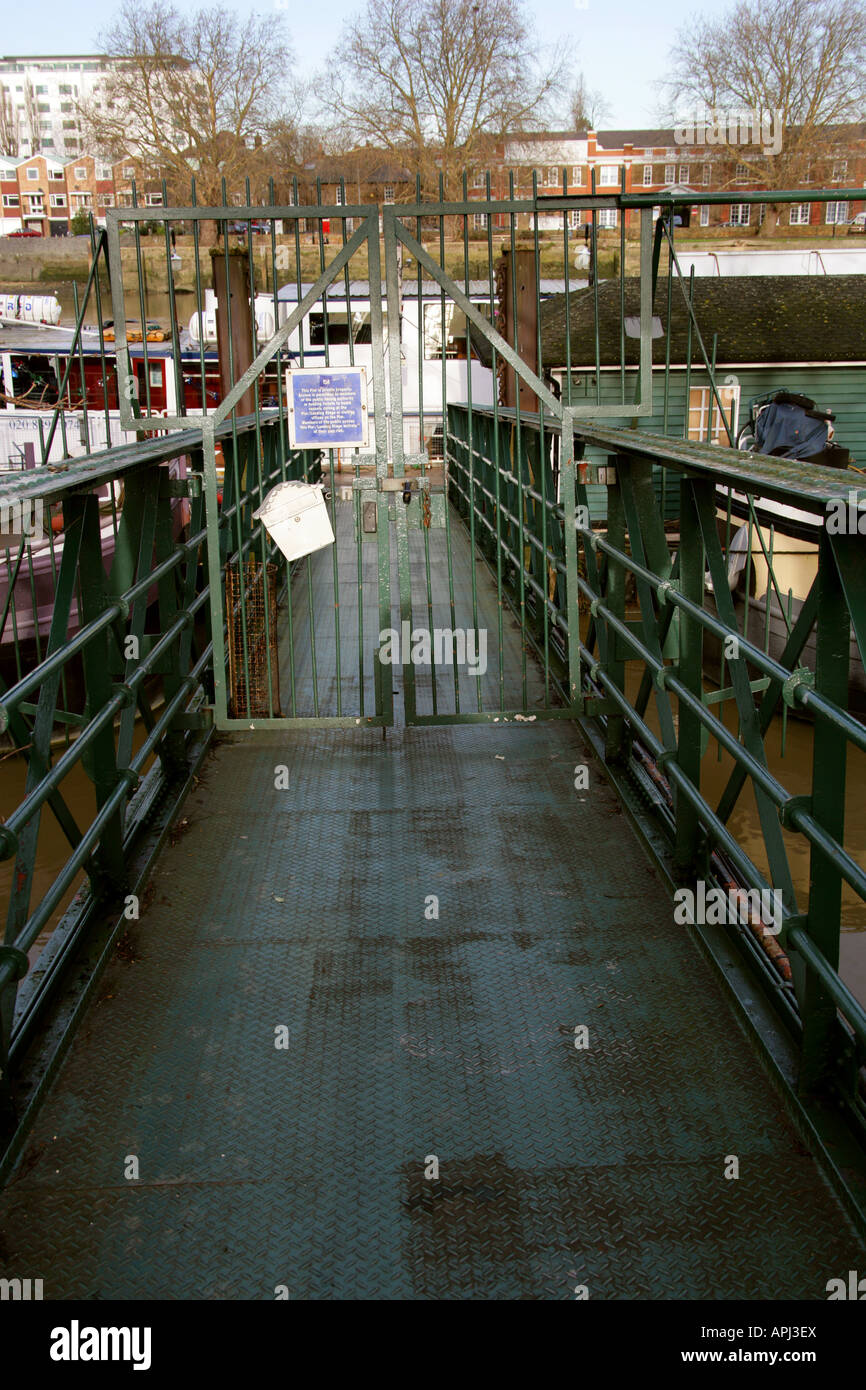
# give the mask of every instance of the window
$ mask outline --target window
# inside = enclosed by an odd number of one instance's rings
[[[485,185],[484,173],[475,173],[473,177],[473,183],[472,185],[474,189],[484,189]]]
[[[569,224],[573,230],[578,230],[582,224],[581,223],[582,214],[580,209],[572,209],[569,213]]]
[[[26,176],[28,180],[35,181],[39,179],[39,172],[38,168],[28,168],[26,171]]]
[[[65,194],[50,194],[50,206],[55,207],[66,207],[66,198]]]
[[[73,130],[76,128],[76,124],[75,120],[71,119],[65,119],[62,123],[62,130]]]
[[[688,439],[706,441],[724,445],[728,445],[728,438],[715,397],[710,387],[691,387],[689,395]],[[736,436],[739,404],[739,385],[718,387],[718,394],[732,435]],[[711,407],[712,411],[712,427],[709,436]]]
[[[829,225],[840,225],[845,223],[847,215],[847,206],[844,202],[839,201],[826,203],[826,223]]]
[[[37,105],[37,109],[40,114],[50,114],[51,108],[50,104],[46,102],[39,102]]]
[[[703,205],[700,209],[700,227],[708,227],[710,220],[710,209],[708,205]]]
[[[736,226],[748,226],[750,218],[750,206],[747,204],[732,204],[730,207],[729,224]]]
[[[146,204],[150,207],[161,207],[163,204],[162,193],[148,193],[146,197]],[[90,201],[90,195],[87,194],[88,204]]]
[[[72,96],[72,86],[67,84],[60,84],[58,89],[61,96]]]
[[[60,169],[49,170],[49,179],[62,180],[64,177],[63,171]]]
[[[466,359],[466,343],[467,328],[466,319],[462,311],[453,303],[446,303],[444,307],[444,320],[445,330],[443,335],[443,316],[441,304],[431,303],[424,306],[424,339],[423,348],[425,360],[457,359]],[[489,307],[485,305],[477,305],[482,314],[489,316]]]
[[[678,177],[681,184],[687,183],[689,174],[689,170],[687,164],[679,164],[679,170]]]
[[[734,181],[740,183],[749,181],[749,170],[747,165],[743,163],[737,163],[735,171]]]
[[[545,181],[547,186],[554,187],[558,186],[560,179],[559,169],[555,166],[548,166],[545,172]]]
[[[37,213],[41,214],[44,210],[44,202],[42,194],[34,194],[30,196],[30,210],[31,214]]]
[[[41,86],[37,85],[35,88],[36,95],[47,95],[48,90],[47,86]]]
[[[704,163],[702,167],[702,182],[703,186],[710,186],[712,166],[708,163]]]
[[[74,177],[78,180],[83,180],[87,178],[87,166],[75,166],[74,171]]]
[[[804,203],[805,204],[791,205],[790,210],[790,216],[789,220],[791,225],[808,225],[810,220],[810,204]]]
[[[486,230],[487,224],[487,215],[482,213],[475,213],[473,216],[473,228],[476,230]]]
[[[613,165],[604,165],[600,167],[599,186],[617,186],[619,183],[619,170],[617,166]]]
[[[102,206],[109,207],[114,207],[114,194],[107,192],[99,195]]]
[[[111,180],[112,176],[112,171],[111,166],[98,166],[96,175],[99,180]]]
[[[134,166],[124,166],[122,172],[124,178],[131,179],[135,177],[135,171]]]
[[[72,193],[71,198],[72,206],[78,208],[90,207],[92,204],[92,198],[90,193]]]
[[[61,113],[69,114],[73,112],[74,108],[72,101],[65,101],[60,103],[60,109]]]
[[[664,165],[664,181],[666,185],[671,185],[675,183],[676,179],[676,165]]]
[[[847,160],[835,161],[833,165],[832,178],[833,181],[841,180],[847,178],[848,164]]]
[[[576,186],[583,186],[585,182],[585,171],[584,166],[574,166],[572,170],[572,184]]]
[[[19,207],[20,203],[19,196],[16,194],[4,194],[2,199],[4,207]]]
[[[385,204],[394,204],[394,186],[391,184],[385,184],[383,190],[383,200]]]
[[[617,225],[617,209],[599,209],[597,214],[598,224],[599,228],[615,228]]]
[[[343,186],[337,185],[334,191],[334,199],[335,205],[340,206],[345,205],[345,198]]]
[[[368,344],[372,342],[371,318],[369,312],[353,311],[349,316],[345,311],[329,310],[327,318],[327,341],[331,347],[355,343]],[[325,342],[326,332],[325,317],[323,313],[311,313],[309,317],[310,342],[314,346],[322,346]],[[312,226],[312,220],[308,220],[308,224]]]
[[[652,165],[644,165],[643,170],[643,186],[651,185],[653,182],[653,169]]]

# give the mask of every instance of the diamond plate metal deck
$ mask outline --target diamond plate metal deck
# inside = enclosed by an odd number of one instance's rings
[[[571,1299],[581,1283],[593,1298],[825,1299],[826,1280],[864,1266],[864,1248],[784,1112],[706,962],[674,914],[600,773],[588,793],[573,791],[573,765],[587,760],[575,727],[560,722],[539,726],[324,732],[245,736],[218,744],[183,812],[188,823],[158,863],[150,904],[107,972],[0,1203],[4,1267],[45,1279],[45,1298],[271,1298],[280,1284],[295,1298]],[[739,1155],[740,1179],[724,1179],[725,1155]],[[289,765],[290,788],[274,789],[276,764]],[[574,1048],[577,1024],[589,1026],[589,1050]],[[439,920],[424,918],[427,895],[439,896]],[[273,1046],[278,1026],[289,1027],[289,1050]],[[139,1180],[123,1177],[130,1154],[138,1156]],[[439,1180],[424,1177],[429,1155],[439,1158]]]

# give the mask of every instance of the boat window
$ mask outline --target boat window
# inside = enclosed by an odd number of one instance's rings
[[[441,304],[432,303],[424,307],[424,360],[441,360],[443,355],[448,359],[466,359],[466,316],[454,303],[446,303],[444,307],[444,320],[445,328],[443,336],[443,308]],[[489,305],[475,305],[485,318],[490,318]]]
[[[327,317],[327,341],[329,346],[347,345],[351,341],[356,344],[368,344],[372,342],[372,331],[370,311],[352,310],[351,317],[344,311],[329,309]],[[314,346],[323,346],[325,342],[325,313],[310,313],[309,320],[310,343]]]

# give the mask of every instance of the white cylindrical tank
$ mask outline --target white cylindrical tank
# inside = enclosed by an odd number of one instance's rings
[[[2,310],[4,317],[30,323],[43,323],[53,326],[60,322],[61,306],[56,296],[24,294],[2,296]]]

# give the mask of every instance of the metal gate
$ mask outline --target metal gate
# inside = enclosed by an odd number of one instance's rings
[[[122,423],[135,431],[201,428],[214,667],[214,718],[218,728],[386,725],[569,718],[582,707],[579,641],[578,546],[590,523],[576,512],[588,478],[574,448],[574,411],[542,380],[540,351],[531,366],[515,320],[507,340],[501,299],[517,303],[518,227],[521,215],[536,215],[535,259],[538,266],[537,202],[485,202],[370,206],[196,207],[157,210],[163,233],[171,316],[171,364],[149,342],[142,221],[154,222],[154,209],[116,209],[108,215],[111,265],[123,267],[122,224],[130,224],[135,241],[140,343],[129,335],[123,272],[111,277]],[[335,543],[288,561],[256,514],[275,485],[289,481],[322,484]],[[297,426],[317,391],[361,378],[366,435],[361,443],[312,447]],[[195,306],[188,332],[179,328],[174,264],[194,260]],[[469,208],[486,223],[486,275],[474,281],[470,272]],[[651,302],[648,289],[640,304],[642,400],[648,400]],[[459,284],[445,251],[456,237],[466,271]],[[651,221],[649,209],[641,218],[641,265],[649,258]],[[164,408],[154,408],[155,361],[164,365]],[[496,284],[493,218],[506,228]],[[562,207],[567,293],[569,199]],[[209,249],[204,228],[217,222],[223,234]],[[205,290],[202,268],[210,249],[212,292]],[[192,227],[176,252],[175,228]],[[513,406],[500,400],[509,379]]]

